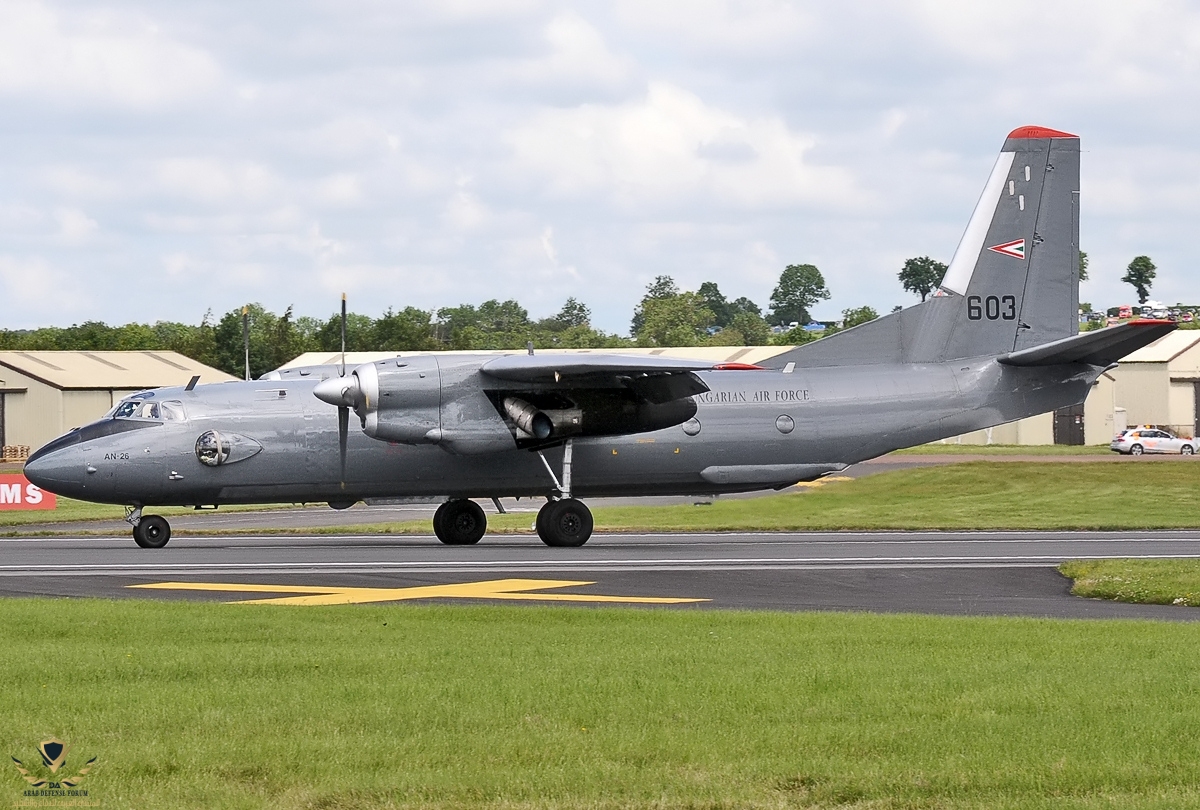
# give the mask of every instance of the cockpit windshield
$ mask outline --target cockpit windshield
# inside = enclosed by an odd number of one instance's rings
[[[110,416],[115,419],[137,419],[163,421],[184,421],[186,416],[181,402],[168,401],[160,403],[154,401],[138,399],[132,399],[121,402],[110,412]]]

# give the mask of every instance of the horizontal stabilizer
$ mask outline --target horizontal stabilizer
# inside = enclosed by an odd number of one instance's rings
[[[1112,365],[1131,353],[1159,339],[1177,328],[1174,322],[1155,320],[1136,320],[1115,326],[1080,334],[997,357],[999,363],[1015,366],[1044,366],[1077,363],[1099,366]]]

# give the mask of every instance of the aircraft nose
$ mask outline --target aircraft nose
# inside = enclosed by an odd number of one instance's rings
[[[23,474],[32,483],[42,489],[65,497],[80,497],[84,489],[85,466],[80,451],[75,447],[53,447],[54,441],[31,456],[23,468]]]

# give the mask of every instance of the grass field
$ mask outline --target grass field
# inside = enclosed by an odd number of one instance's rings
[[[1097,560],[1071,561],[1059,566],[1059,571],[1075,581],[1071,592],[1077,596],[1143,604],[1170,604],[1192,606],[1200,606],[1200,559],[1157,560],[1119,560]]]
[[[810,490],[752,499],[725,499],[709,505],[603,507],[594,510],[597,531],[684,531],[888,529],[1092,529],[1185,528],[1200,526],[1200,463],[1162,463],[1096,464],[1038,462],[971,462],[960,464],[895,471],[848,481],[827,482]],[[92,505],[61,499],[59,512],[0,512],[0,526],[15,527],[38,520],[120,519],[121,508]],[[335,528],[313,530],[343,533],[349,528],[366,533],[429,533],[428,521],[355,525],[348,522]],[[531,532],[532,513],[505,515],[489,515],[489,530],[496,532]],[[1163,508],[1128,508],[1128,504],[1170,504]],[[167,515],[189,513],[190,509],[154,510]],[[125,525],[115,523],[105,528],[124,533]]]
[[[1200,672],[1194,664],[1200,626],[1152,623],[659,610],[417,605],[298,608],[139,601],[7,600],[0,602],[0,709],[5,753],[36,762],[36,743],[54,734],[72,745],[69,767],[100,758],[83,785],[101,806],[151,808],[585,807],[1158,808],[1200,806]],[[0,802],[17,801],[24,784],[10,763]]]

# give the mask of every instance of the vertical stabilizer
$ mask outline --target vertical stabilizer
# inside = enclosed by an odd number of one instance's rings
[[[1006,354],[1068,337],[1078,332],[1079,137],[1048,128],[1025,126],[1008,134],[937,293],[926,302],[772,358],[772,365],[793,362],[801,366],[816,366],[906,362],[940,362],[959,358]]]
[[[1079,139],[1074,135],[1038,127],[1021,127],[1008,136],[945,277],[941,293],[959,299],[942,359],[994,354],[1028,348],[1078,333],[1078,229]]]

